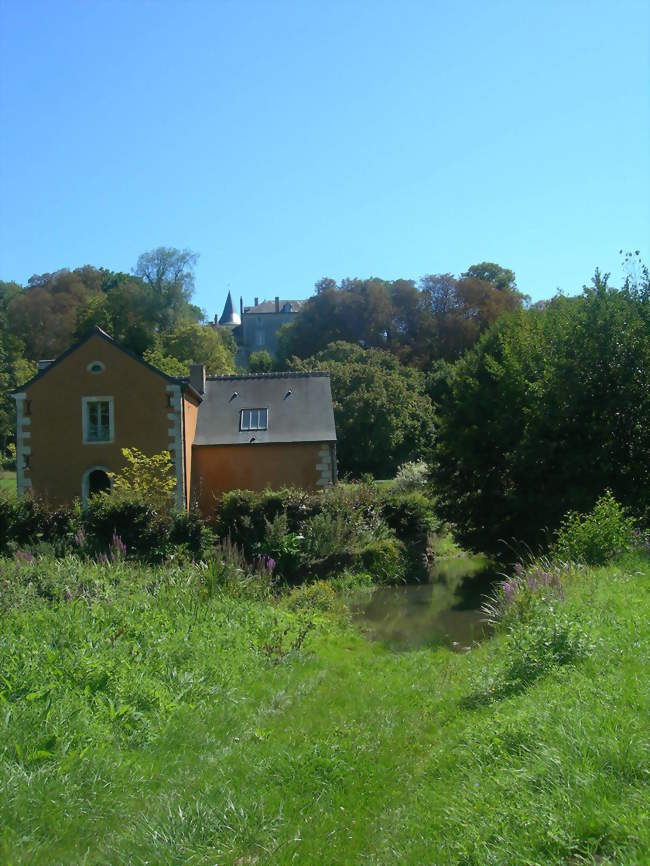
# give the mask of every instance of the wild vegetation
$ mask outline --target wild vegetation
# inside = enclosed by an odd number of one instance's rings
[[[646,523],[650,496],[650,284],[646,272],[642,280],[616,291],[599,273],[580,297],[555,299],[542,310],[527,310],[502,318],[451,370],[448,393],[438,402],[434,479],[441,515],[454,523],[460,543],[485,551],[498,551],[504,542],[525,542],[537,549],[544,544],[543,532],[555,530],[566,511],[588,512],[606,487]]]
[[[610,502],[621,520],[607,532],[586,520],[568,520],[562,532],[566,544],[590,537],[589,548],[605,567],[549,560],[520,562],[493,592],[485,607],[495,634],[462,654],[435,640],[405,645],[369,641],[351,619],[355,593],[368,591],[362,574],[282,589],[262,559],[249,566],[233,546],[217,545],[206,561],[144,565],[129,561],[116,541],[107,557],[32,555],[22,550],[0,560],[0,859],[6,863],[268,863],[315,862],[380,864],[438,862],[453,864],[641,864],[650,862],[650,825],[648,814],[650,686],[644,668],[650,637],[650,562],[647,538],[628,533],[614,552],[626,515]]]
[[[125,548],[122,558],[149,563],[210,559],[217,543],[238,551],[244,563],[271,562],[275,576],[293,583],[335,576],[346,569],[372,573],[374,581],[387,583],[426,580],[432,555],[431,538],[443,529],[428,498],[419,491],[394,492],[390,487],[383,489],[369,483],[337,488],[314,494],[295,489],[262,492],[236,491],[224,494],[215,506],[213,518],[204,520],[194,511],[188,514],[174,510],[168,458],[158,454],[148,458],[135,449],[125,449],[128,465],[115,478],[112,492],[94,496],[85,512],[78,506],[52,508],[36,498],[0,497],[0,552],[64,556],[70,553],[88,559],[110,556],[116,538]]]

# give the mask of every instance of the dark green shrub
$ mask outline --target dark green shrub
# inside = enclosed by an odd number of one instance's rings
[[[394,583],[403,582],[407,575],[407,566],[404,546],[398,539],[387,537],[371,541],[360,554],[354,558],[351,564],[355,569],[368,572],[373,575],[376,582],[383,583]]]
[[[267,524],[272,522],[280,515],[285,513],[287,518],[287,531],[297,532],[303,520],[320,508],[318,496],[299,489],[288,488],[275,491],[268,489],[260,493],[247,490],[237,490],[224,493],[217,503],[215,515],[215,528],[219,537],[223,539],[228,537],[236,544],[242,547],[247,557],[253,557],[263,546],[267,531]]]
[[[30,497],[15,498],[2,496],[0,500],[0,549],[4,551],[13,543],[18,546],[28,545],[36,536],[38,532],[38,516],[36,502]]]
[[[73,548],[75,534],[80,525],[81,515],[79,507],[67,506],[52,507],[42,500],[29,496],[22,497],[0,497],[0,552],[18,548],[34,548],[40,545],[50,545],[54,552],[60,555]]]
[[[431,533],[440,529],[440,521],[436,518],[430,500],[420,492],[402,493],[391,493],[382,498],[381,513],[386,523],[405,546],[406,562],[405,572],[408,580],[426,580],[430,561],[429,537]]]
[[[196,511],[187,512],[176,512],[172,514],[169,532],[169,540],[171,544],[184,550],[195,560],[201,560],[209,557],[214,553],[215,537],[213,532],[205,523]]]
[[[384,493],[373,484],[365,483],[351,487],[337,486],[316,494],[294,489],[258,493],[251,491],[234,491],[224,494],[217,504],[215,527],[221,539],[228,538],[242,548],[248,558],[260,555],[270,556],[276,561],[276,572],[291,581],[328,577],[356,564],[369,544],[376,553],[368,552],[367,557],[378,565],[380,580],[421,580],[427,576],[429,533],[440,527],[429,500],[421,493]],[[399,543],[400,557],[399,565],[393,562],[393,546],[387,545],[389,555],[387,563],[380,563],[376,543],[387,538]]]
[[[130,558],[136,558],[151,562],[162,560],[170,551],[170,519],[160,514],[150,505],[138,496],[102,494],[91,498],[84,522],[88,545],[92,551],[99,554],[107,552],[113,542],[114,536],[118,536],[126,547],[126,555]]]
[[[294,582],[300,579],[301,565],[301,551],[303,536],[297,532],[290,532],[288,528],[288,520],[286,510],[276,516],[273,520],[265,520],[266,529],[264,539],[260,547],[260,555],[273,561],[276,573],[283,576],[287,581]]]

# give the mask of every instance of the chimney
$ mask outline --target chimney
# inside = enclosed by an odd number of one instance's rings
[[[49,367],[53,363],[53,359],[48,359],[46,360],[39,360],[38,363],[37,369],[39,373],[43,371]]]
[[[255,297],[254,300],[254,306],[258,306],[259,301],[258,297]]]
[[[205,385],[206,377],[205,366],[201,364],[190,364],[190,384],[201,394],[205,394]]]
[[[243,321],[244,310],[243,303],[243,298],[244,297],[240,296],[240,317]]]
[[[280,312],[280,301],[278,296],[276,296],[275,299],[275,312],[278,313]]]

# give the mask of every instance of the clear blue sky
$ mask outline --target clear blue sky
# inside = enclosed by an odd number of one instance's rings
[[[472,263],[490,259],[515,270],[520,288],[538,299],[560,289],[575,294],[598,266],[620,278],[620,248],[650,252],[650,16],[648,0],[561,0],[497,2],[270,0],[122,0],[0,0],[0,278],[24,282],[33,274],[87,263],[129,271],[140,253],[162,244],[199,251],[196,301],[210,313],[220,311],[228,286],[236,297],[305,297],[320,276],[419,277],[425,273],[460,272]]]

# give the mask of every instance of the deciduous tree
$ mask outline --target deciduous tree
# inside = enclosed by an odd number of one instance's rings
[[[298,370],[326,370],[330,371],[338,445],[339,470],[357,477],[367,471],[381,478],[392,477],[403,462],[419,459],[429,452],[433,444],[434,428],[433,406],[425,391],[425,376],[417,370],[403,366],[394,356],[382,351],[337,341],[321,352],[302,361],[294,358],[291,367]]]
[[[519,539],[537,547],[544,539],[543,530],[555,530],[566,511],[588,512],[607,487],[620,502],[647,518],[650,499],[650,295],[646,281],[619,291],[609,287],[607,277],[598,273],[580,297],[557,297],[544,309],[521,310],[501,319],[454,368],[449,389],[442,392],[434,473],[443,515],[455,524],[461,542],[485,551],[503,551],[501,540]]]

